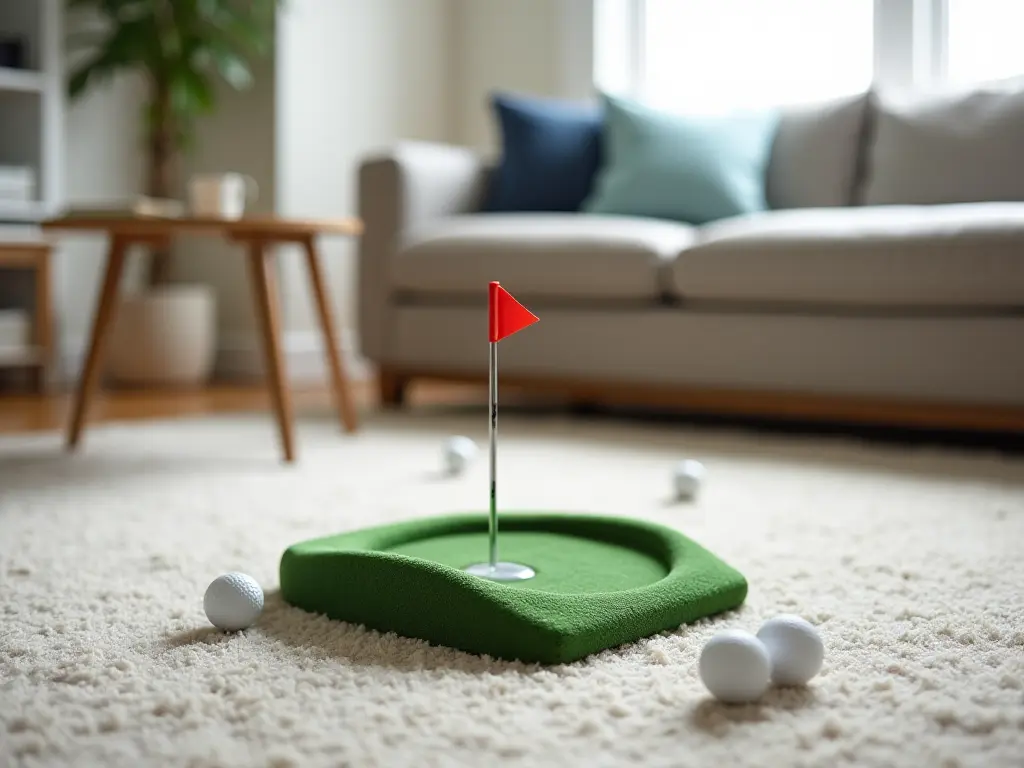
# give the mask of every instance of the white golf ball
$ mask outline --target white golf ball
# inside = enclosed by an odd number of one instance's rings
[[[468,465],[475,457],[477,453],[477,447],[474,441],[468,437],[462,436],[453,436],[446,441],[444,446],[443,457],[445,469],[448,474],[459,474],[465,470]]]
[[[750,633],[736,629],[721,631],[710,639],[702,651],[699,661],[699,672],[702,682],[715,697],[724,703],[737,704],[754,702],[762,696],[769,684],[771,666],[768,652],[760,640]]]
[[[786,614],[772,618],[765,622],[756,635],[766,647],[772,664],[771,679],[774,684],[781,686],[803,686],[821,671],[824,657],[824,646],[821,636],[812,624],[799,616]]]
[[[250,576],[237,572],[231,572],[219,576],[208,586],[204,598],[204,610],[211,623],[217,628],[227,631],[235,631],[248,628],[259,618],[264,606],[264,594],[258,583]]]
[[[683,460],[676,464],[673,476],[674,486],[676,497],[680,499],[691,499],[697,495],[706,472],[704,465],[700,462],[695,460]]]

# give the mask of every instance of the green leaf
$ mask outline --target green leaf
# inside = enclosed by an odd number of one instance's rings
[[[199,16],[204,19],[209,20],[217,16],[221,12],[222,0],[196,0],[196,10]]]
[[[121,24],[146,18],[152,19],[156,14],[157,10],[154,6],[160,3],[155,3],[150,0],[120,0],[122,1],[113,3],[115,17]]]
[[[265,55],[271,50],[274,37],[274,19],[276,3],[271,0],[252,0],[247,6],[247,11],[241,12],[230,7],[225,3],[220,3],[220,9],[205,16],[210,39],[243,55],[247,54],[259,56]]]
[[[158,39],[158,33],[154,20],[144,18],[119,25],[106,44],[106,49],[112,59],[123,65],[134,65],[153,60]]]
[[[215,109],[217,92],[214,82],[219,79],[234,89],[245,89],[253,84],[252,62],[273,48],[275,12],[284,3],[279,0],[66,0],[67,7],[82,11],[83,20],[98,22],[103,33],[69,35],[67,46],[87,49],[91,54],[83,66],[75,69],[68,82],[69,93],[76,97],[119,70],[145,73],[151,89],[145,115],[148,134],[171,137],[182,147],[194,139],[196,118]]]
[[[112,21],[128,20],[153,11],[153,6],[157,4],[150,0],[67,0],[66,8],[70,10],[77,10],[84,9],[93,11],[95,14],[106,17]]]
[[[237,90],[243,90],[251,87],[254,79],[249,65],[239,56],[229,50],[215,47],[209,49],[212,55],[213,62],[219,75],[232,87]]]
[[[91,82],[99,79],[102,75],[93,60],[75,70],[69,79],[67,91],[69,99],[74,100],[78,98],[84,94]]]
[[[171,107],[175,114],[187,118],[211,111],[215,102],[214,92],[211,84],[204,74],[185,67],[179,67],[175,72],[170,84],[170,91]]]
[[[69,52],[79,51],[83,49],[95,50],[105,43],[109,36],[109,32],[93,30],[82,30],[67,34],[65,42]]]
[[[111,58],[107,50],[103,50],[93,56],[73,71],[68,82],[68,97],[73,100],[82,96],[89,86],[108,80],[119,67],[117,61]]]

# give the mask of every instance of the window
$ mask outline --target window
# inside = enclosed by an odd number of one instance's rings
[[[960,84],[1024,76],[1024,46],[1021,42],[1021,33],[1024,28],[1024,3],[1019,0],[946,0],[947,12],[947,29],[946,76],[948,81]]]
[[[662,109],[716,112],[818,101],[863,91],[873,85],[900,90],[959,85],[1024,76],[1024,47],[1018,40],[1024,25],[1024,0],[594,0],[594,69],[597,86],[608,91],[632,96]]]
[[[815,0],[645,0],[640,38],[643,51],[641,97],[650,104],[668,109],[717,111],[813,101],[863,91],[870,85],[873,73],[873,3],[868,0],[846,0],[842,2]]]

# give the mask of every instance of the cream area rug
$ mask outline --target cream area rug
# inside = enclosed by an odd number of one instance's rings
[[[440,479],[440,446],[446,435],[466,433],[487,447],[484,413],[418,411],[369,417],[358,436],[343,436],[329,417],[298,424],[300,464],[281,466],[270,419],[259,415],[98,427],[90,431],[81,454],[68,458],[55,434],[0,438],[0,766],[468,766],[1011,766],[1024,765],[1024,460],[991,453],[886,446],[833,438],[806,438],[509,412],[501,420],[499,495],[502,508],[625,514],[675,526],[745,573],[751,586],[742,609],[568,665],[549,668],[490,660],[305,614],[276,596],[278,558],[288,544],[311,537],[434,513],[487,509],[487,463],[483,456],[461,479]],[[772,690],[756,705],[724,707],[709,698],[697,675],[700,648],[718,630],[733,627],[756,631],[763,620],[778,613],[798,613],[818,626],[828,647],[823,672],[804,690]],[[202,596],[209,581],[229,569],[251,573],[268,593],[267,607],[256,627],[230,636],[211,629],[203,614]],[[671,467],[681,457],[701,459],[708,472],[703,494],[691,505],[671,502]]]

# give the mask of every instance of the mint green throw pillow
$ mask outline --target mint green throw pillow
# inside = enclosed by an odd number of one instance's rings
[[[723,218],[767,209],[765,193],[766,170],[779,119],[776,111],[717,116],[682,116],[663,112],[626,99],[602,95],[605,110],[604,165],[596,177],[594,190],[582,207],[588,213],[628,215],[675,220],[697,225]]]

